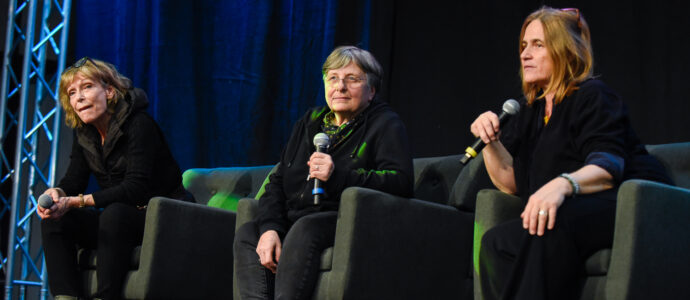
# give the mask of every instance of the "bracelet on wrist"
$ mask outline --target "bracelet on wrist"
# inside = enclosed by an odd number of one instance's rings
[[[572,188],[572,196],[574,196],[580,193],[580,187],[576,180],[569,174],[567,173],[562,173],[559,177],[565,178],[570,184]]]
[[[79,194],[78,196],[80,200],[79,207],[79,208],[83,208],[85,205],[85,200],[83,194]]]

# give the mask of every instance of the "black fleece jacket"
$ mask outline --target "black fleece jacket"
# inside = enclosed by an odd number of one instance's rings
[[[280,163],[275,173],[270,176],[265,192],[259,200],[259,212],[257,218],[261,235],[268,230],[275,230],[283,236],[292,224],[299,218],[314,212],[325,211],[334,211],[338,209],[341,193],[346,187],[356,186],[370,188],[405,197],[411,197],[413,193],[413,170],[409,142],[405,127],[397,114],[385,103],[374,100],[353,125],[351,134],[336,145],[331,145],[327,152],[332,158],[334,165],[334,171],[328,180],[323,185],[326,194],[319,205],[314,205],[312,196],[313,180],[306,181],[309,171],[307,163],[314,150],[313,137],[320,132],[324,117],[330,110],[326,107],[320,107],[309,110],[295,125],[287,145],[283,150]]]
[[[152,196],[160,196],[181,199],[185,193],[181,183],[181,171],[173,157],[162,133],[155,121],[145,112],[148,102],[145,92],[140,89],[130,89],[124,99],[119,101],[111,118],[103,146],[96,128],[91,125],[86,125],[75,129],[70,162],[67,172],[58,185],[69,195],[75,195],[84,192],[88,185],[90,175],[93,174],[101,189],[92,193],[96,207],[105,207],[115,201],[144,207]]]

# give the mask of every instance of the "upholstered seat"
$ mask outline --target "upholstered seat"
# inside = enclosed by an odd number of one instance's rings
[[[587,276],[580,299],[690,299],[690,286],[686,283],[689,273],[690,257],[685,250],[690,243],[690,235],[686,232],[690,225],[690,143],[677,143],[675,144],[653,145],[647,146],[647,150],[665,166],[676,187],[644,180],[628,180],[621,185],[618,193],[613,247],[596,252],[585,261],[585,268]],[[482,235],[492,227],[502,222],[519,216],[524,206],[520,198],[494,190],[481,190],[477,197],[474,252],[477,259]],[[475,300],[482,299],[479,281],[475,281]]]

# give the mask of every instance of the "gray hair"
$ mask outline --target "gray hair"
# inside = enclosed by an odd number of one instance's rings
[[[377,95],[379,93],[383,74],[383,69],[381,66],[371,53],[355,46],[340,46],[333,50],[324,63],[322,69],[322,74],[324,78],[328,72],[328,71],[344,67],[353,62],[363,71],[365,72],[367,80],[367,85],[374,88]]]

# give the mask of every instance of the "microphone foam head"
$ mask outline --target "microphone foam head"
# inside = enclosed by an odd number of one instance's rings
[[[38,203],[41,207],[45,208],[49,208],[53,205],[53,201],[51,196],[46,194],[42,194],[38,199]]]
[[[502,106],[503,111],[510,115],[514,115],[518,113],[520,109],[520,105],[516,100],[512,99],[508,99],[508,100],[504,102],[503,107]]]
[[[319,133],[314,136],[313,141],[314,146],[324,148],[329,146],[330,142],[330,140],[327,134],[323,133]]]

